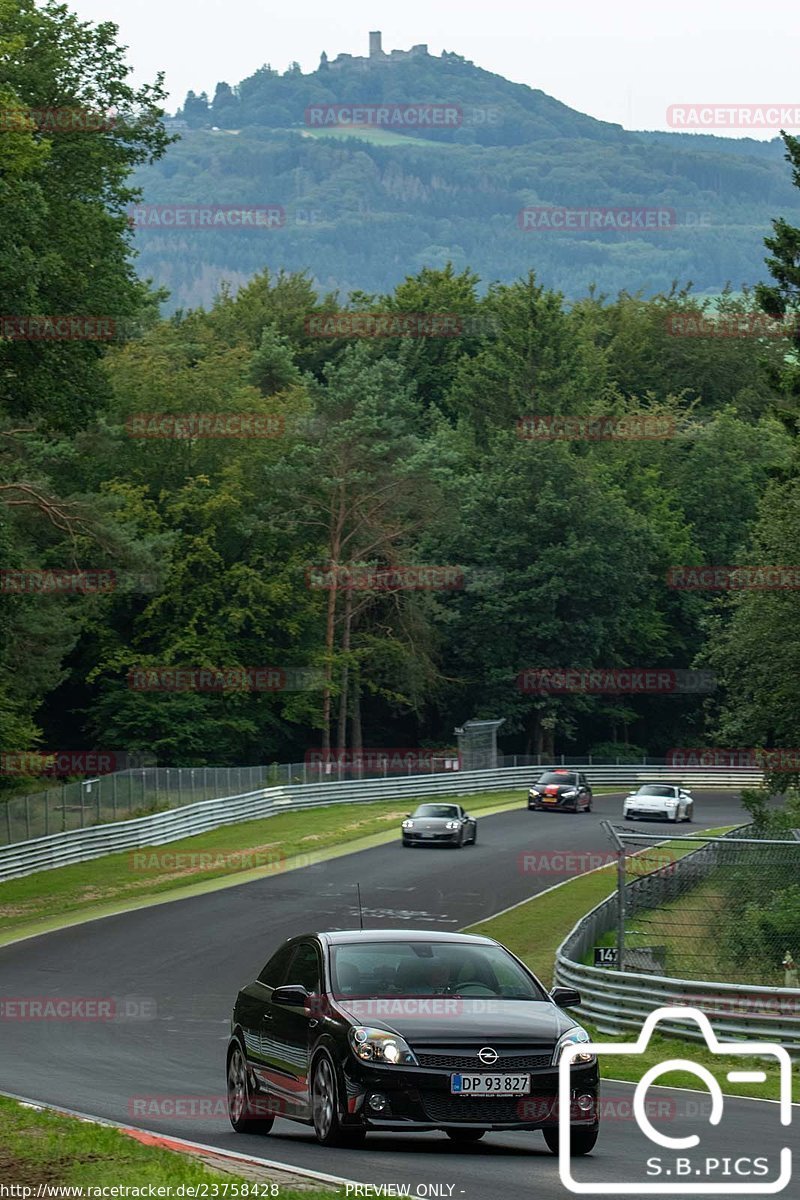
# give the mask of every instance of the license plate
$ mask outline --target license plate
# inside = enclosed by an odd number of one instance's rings
[[[492,1095],[516,1095],[527,1094],[530,1090],[530,1074],[465,1074],[459,1073],[451,1075],[451,1094],[487,1096]]]
[[[422,832],[421,836],[424,838],[433,838],[435,837],[435,833],[433,832]]]
[[[545,796],[543,799],[544,803],[552,804],[557,803],[558,798],[556,797]]]

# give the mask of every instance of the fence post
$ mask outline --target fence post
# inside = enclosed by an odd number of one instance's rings
[[[49,792],[45,792],[42,797],[44,805],[45,827],[45,836],[49,835]]]
[[[102,817],[101,816],[101,805],[102,783],[102,777],[98,778],[97,791],[97,825],[101,824]]]
[[[115,772],[112,776],[112,811],[114,822],[117,818],[117,777]]]
[[[8,844],[12,843],[10,811],[10,800],[6,800],[5,803],[6,816],[7,838]]]

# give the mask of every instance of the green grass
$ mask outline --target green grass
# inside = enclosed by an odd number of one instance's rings
[[[399,838],[399,822],[418,801],[405,799],[354,805],[342,804],[291,812],[223,828],[156,847],[145,847],[73,865],[44,871],[0,884],[0,944],[42,928],[57,928],[65,919],[102,914],[149,902],[192,888],[197,892],[230,882],[245,882],[281,872],[292,865],[303,866],[338,853]],[[518,789],[463,798],[469,812],[476,813],[520,806],[523,801]]]
[[[180,1185],[204,1186],[212,1196],[214,1185],[228,1185],[228,1195],[236,1197],[236,1184],[253,1194],[255,1184],[241,1175],[213,1170],[194,1157],[143,1144],[115,1129],[50,1112],[35,1110],[0,1096],[0,1124],[3,1130],[3,1143],[0,1149],[0,1185],[20,1185],[33,1188],[33,1196],[38,1185],[87,1187],[116,1186],[140,1187],[149,1185],[176,1188]],[[331,1200],[340,1193],[340,1189],[326,1188],[299,1189],[279,1184],[279,1200]]]
[[[486,934],[499,940],[530,965],[539,978],[550,987],[552,980],[556,950],[580,918],[616,890],[616,866],[612,864],[597,871],[579,876],[498,916],[471,927],[470,932]],[[660,851],[673,852],[678,858],[698,847],[692,844],[667,842],[659,846]],[[725,830],[706,830],[707,834],[716,835]]]
[[[670,1037],[652,1036],[643,1054],[633,1056],[623,1055],[602,1055],[601,1071],[604,1078],[636,1083],[650,1067],[674,1058],[686,1058],[691,1062],[706,1067],[719,1083],[723,1093],[745,1097],[775,1100],[779,1099],[779,1071],[773,1060],[756,1057],[742,1057],[735,1060],[714,1055],[704,1043]],[[675,1071],[664,1075],[659,1081],[659,1085],[705,1091],[704,1085],[690,1072]],[[763,1070],[767,1077],[765,1083],[743,1083],[731,1082],[726,1079],[726,1072],[733,1067],[738,1070]],[[603,1034],[587,1022],[581,1022],[595,1040],[602,1042],[626,1042],[635,1040],[636,1032],[621,1036]],[[800,1103],[800,1063],[793,1064],[793,1100]]]
[[[468,931],[496,938],[528,964],[547,987],[552,986],[556,950],[580,918],[616,890],[616,867],[612,865],[592,873],[579,876],[498,916],[469,927]],[[636,1056],[603,1056],[602,1072],[605,1077],[637,1082],[648,1067],[671,1058],[681,1057],[722,1072],[719,1082],[724,1092],[749,1097],[777,1099],[778,1069],[767,1060],[749,1060],[749,1068],[766,1070],[766,1083],[731,1083],[724,1078],[725,1066],[700,1043],[656,1036],[652,1038],[645,1054]],[[698,1088],[697,1076],[677,1072],[665,1076],[660,1082],[668,1086]],[[600,1033],[590,1025],[585,1025],[595,1040],[613,1042],[635,1041],[635,1033],[617,1036]],[[696,846],[666,842],[660,849],[674,851],[676,855],[684,855]],[[793,1075],[794,1100],[800,1101],[800,1064],[795,1064]],[[598,944],[613,944],[613,935],[598,940]],[[703,832],[718,836],[727,829],[711,829]],[[742,1069],[748,1068],[743,1060]]]

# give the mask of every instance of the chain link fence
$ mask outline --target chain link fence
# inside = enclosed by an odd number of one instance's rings
[[[199,802],[281,785],[338,782],[403,776],[437,774],[465,769],[456,751],[450,756],[417,750],[413,755],[365,752],[365,758],[354,761],[304,762],[237,767],[140,767],[57,785],[33,794],[4,798],[0,793],[0,846],[51,834],[141,816]],[[534,770],[561,765],[589,771],[593,765],[615,765],[668,766],[666,758],[605,756],[593,759],[591,753],[572,756],[497,755],[497,768],[530,767]]]
[[[619,852],[617,928],[604,937],[608,946],[615,947],[613,961],[627,971],[687,980],[695,979],[764,987],[797,988],[800,957],[800,830],[795,841],[759,834],[751,826],[714,841],[699,835],[664,841],[664,833],[649,835],[613,828]]]

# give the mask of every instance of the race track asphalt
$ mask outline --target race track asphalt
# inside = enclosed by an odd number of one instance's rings
[[[234,1135],[224,1114],[224,1056],[230,1011],[238,986],[256,975],[280,939],[309,930],[358,927],[355,882],[361,886],[365,926],[459,930],[527,898],[574,874],[574,859],[559,873],[524,871],[524,853],[541,853],[606,854],[610,848],[599,821],[620,816],[621,796],[596,796],[593,814],[529,814],[525,809],[480,818],[478,845],[458,852],[436,849],[404,850],[397,842],[225,890],[110,917],[0,948],[0,999],[42,997],[112,997],[128,1016],[111,1021],[0,1020],[0,1090],[109,1119],[370,1184],[410,1185],[410,1195],[425,1195],[425,1185],[439,1185],[438,1194],[477,1200],[526,1195],[541,1200],[568,1195],[558,1175],[558,1160],[547,1152],[540,1134],[490,1134],[476,1146],[458,1147],[440,1134],[371,1134],[362,1150],[332,1150],[318,1146],[308,1128],[278,1120],[268,1138]],[[638,1141],[630,1113],[631,1085],[606,1082],[603,1090],[608,1112],[596,1152],[575,1165],[577,1178],[624,1182],[652,1153],[671,1154]],[[725,1117],[707,1151],[717,1157],[766,1154],[785,1144],[774,1104],[733,1098],[726,1102]],[[696,792],[695,825],[678,827],[681,832],[737,823],[747,818],[735,792]],[[673,1137],[697,1131],[698,1094],[654,1088]],[[672,826],[649,824],[636,830],[670,833]],[[182,1098],[190,1116],[171,1115]]]

